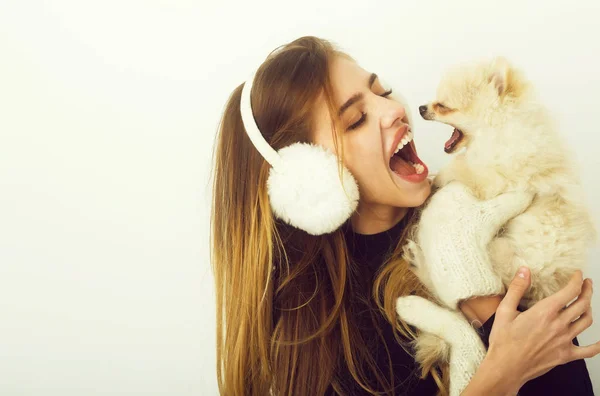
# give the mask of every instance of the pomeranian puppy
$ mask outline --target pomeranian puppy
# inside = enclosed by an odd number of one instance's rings
[[[418,108],[423,119],[442,122],[453,127],[453,133],[444,146],[445,153],[456,153],[448,166],[444,167],[434,180],[434,187],[441,187],[454,180],[466,184],[479,199],[489,199],[508,191],[528,191],[536,194],[532,204],[525,212],[510,221],[488,247],[494,270],[502,279],[505,285],[509,284],[519,267],[525,265],[531,269],[532,284],[523,302],[526,307],[564,287],[575,270],[585,268],[588,245],[595,240],[595,230],[585,204],[585,199],[572,156],[560,137],[548,111],[537,101],[531,85],[519,70],[515,69],[502,57],[491,61],[463,66],[450,70],[442,79],[434,101]]]

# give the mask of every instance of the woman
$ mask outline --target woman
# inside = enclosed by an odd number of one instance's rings
[[[274,51],[251,79],[251,104],[243,104],[242,85],[235,89],[227,104],[219,132],[215,157],[212,228],[212,255],[217,291],[217,367],[220,390],[223,395],[420,394],[447,394],[449,387],[448,365],[415,360],[410,343],[420,333],[398,317],[395,306],[398,297],[413,295],[435,300],[400,256],[407,231],[415,221],[413,208],[421,206],[431,193],[426,167],[416,155],[404,106],[392,98],[375,75],[367,72],[325,40],[305,36]],[[590,325],[591,282],[577,274],[566,289],[520,314],[515,309],[528,281],[527,271],[515,280],[504,299],[479,287],[457,303],[468,318],[482,323],[483,342],[489,342],[488,353],[462,394],[515,394],[525,383],[560,364],[571,362],[556,369],[568,370],[569,394],[592,392],[583,358],[600,353],[600,344],[576,350],[570,340]],[[342,222],[318,222],[329,214],[317,205],[296,207],[293,211],[280,210],[275,193],[286,194],[286,188],[269,176],[274,159],[265,151],[278,150],[299,142],[310,142],[338,155],[342,185],[350,200],[340,215]],[[292,172],[301,172],[315,164],[301,158],[287,167]],[[535,392],[555,386],[542,376],[542,384],[526,383],[521,392],[533,384]],[[579,299],[565,311],[576,316],[567,321],[560,309],[575,297]],[[354,179],[361,194],[357,203],[352,200]],[[409,155],[393,155],[401,143]],[[518,213],[517,209],[504,213],[504,222]],[[320,183],[320,173],[305,177]],[[474,282],[458,278],[460,285]],[[457,217],[464,215],[457,206]]]

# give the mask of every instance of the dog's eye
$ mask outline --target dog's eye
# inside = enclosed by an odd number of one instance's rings
[[[437,106],[441,109],[447,109],[447,107],[441,103],[437,103]]]

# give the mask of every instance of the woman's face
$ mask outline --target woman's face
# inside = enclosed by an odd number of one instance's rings
[[[397,207],[415,207],[421,205],[430,194],[430,184],[427,179],[428,167],[417,157],[414,142],[405,143],[412,135],[404,107],[397,101],[387,96],[389,88],[382,86],[378,78],[363,69],[353,61],[337,55],[331,66],[331,76],[334,92],[334,97],[343,129],[339,131],[338,139],[343,139],[344,153],[344,163],[356,179],[359,186],[361,205],[383,205]],[[313,131],[313,142],[326,147],[335,152],[334,139],[331,126],[331,117],[323,99],[316,108],[315,127]],[[395,155],[398,146],[406,143]]]

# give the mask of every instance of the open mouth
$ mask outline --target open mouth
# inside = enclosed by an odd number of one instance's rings
[[[394,154],[391,156],[389,164],[390,169],[401,178],[413,182],[419,182],[425,179],[428,174],[428,168],[420,159],[417,154],[412,132],[408,129],[397,144]]]
[[[457,146],[461,141],[464,137],[464,136],[463,132],[456,128],[454,128],[452,135],[449,140],[445,143],[444,150],[447,153],[451,153],[455,150]]]

